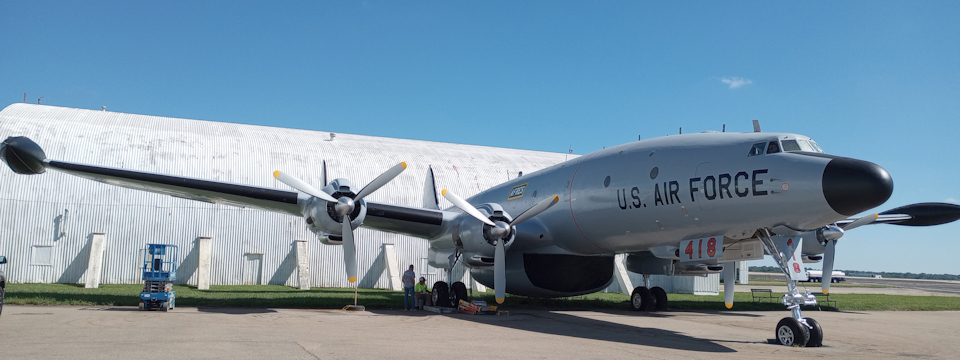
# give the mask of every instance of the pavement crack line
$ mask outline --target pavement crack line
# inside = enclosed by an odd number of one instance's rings
[[[300,346],[304,351],[312,356],[316,359],[321,359],[319,356],[313,353],[307,349],[306,348],[302,343],[298,342],[296,342],[298,346]]]

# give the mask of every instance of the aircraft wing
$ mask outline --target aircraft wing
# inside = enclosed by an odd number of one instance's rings
[[[46,168],[116,186],[162,194],[198,201],[244,207],[251,207],[298,216],[302,216],[298,201],[298,192],[183,177],[73,163],[46,159],[44,163]]]
[[[290,191],[160,174],[119,169],[58,161],[48,159],[44,161],[46,168],[112,185],[193,200],[242,207],[251,207],[303,217],[298,200],[301,196],[305,199],[310,195],[302,195],[295,191]],[[362,226],[384,231],[403,234],[423,238],[433,238],[443,232],[445,222],[456,218],[460,213],[371,202],[367,202],[367,214]]]
[[[128,170],[47,159],[40,146],[26,137],[10,137],[0,145],[0,157],[15,172],[22,174],[40,174],[49,169],[116,186],[193,200],[242,207],[250,207],[302,217],[304,213],[301,205],[310,202],[311,196],[291,191],[138,171]],[[369,202],[366,219],[362,225],[375,229],[423,238],[433,238],[440,235],[460,213],[454,212]]]
[[[389,204],[367,202],[367,214],[362,226],[384,231],[428,239],[432,239],[442,234],[452,221],[458,217],[461,213],[439,210],[427,209]]]

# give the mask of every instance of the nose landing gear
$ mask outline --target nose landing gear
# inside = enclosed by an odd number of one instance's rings
[[[762,229],[759,233],[759,237],[766,250],[776,261],[785,275],[787,282],[788,292],[782,296],[782,302],[791,312],[792,316],[781,319],[775,330],[775,337],[779,344],[788,346],[809,347],[822,347],[823,333],[820,324],[812,318],[806,318],[802,316],[800,305],[816,305],[816,297],[808,291],[801,294],[797,288],[797,280],[802,279],[803,273],[797,260],[799,251],[802,247],[802,238],[797,237],[789,238],[780,236],[772,237],[766,229]]]

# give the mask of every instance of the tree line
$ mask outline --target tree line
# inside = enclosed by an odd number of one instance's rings
[[[844,270],[836,269],[844,272],[846,276],[865,277],[872,277],[875,275],[879,275],[885,278],[923,279],[936,280],[960,280],[960,275],[946,274],[937,274],[917,273],[905,272],[907,273],[895,272],[876,272],[870,271]],[[750,271],[753,272],[776,273],[781,273],[780,267],[768,266],[750,266]],[[809,270],[820,270],[818,269],[806,268]]]

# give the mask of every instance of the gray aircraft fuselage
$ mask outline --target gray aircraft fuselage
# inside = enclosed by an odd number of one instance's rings
[[[874,195],[874,189],[888,187],[892,192],[892,182],[885,170],[872,163],[807,151],[766,153],[750,156],[753,144],[787,140],[809,140],[806,136],[784,133],[698,133],[663,137],[629,143],[594,152],[496,186],[469,199],[471,204],[498,203],[513,217],[547,196],[559,195],[559,203],[536,217],[548,231],[554,245],[576,254],[604,254],[642,251],[658,245],[676,245],[683,239],[722,235],[734,239],[750,238],[757,229],[783,225],[795,229],[814,229],[879,205],[890,193]],[[513,246],[530,247],[524,243]],[[833,161],[830,172],[825,171]]]

